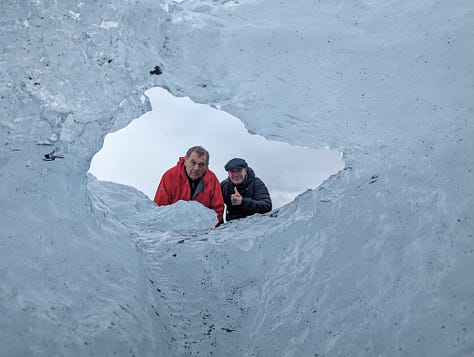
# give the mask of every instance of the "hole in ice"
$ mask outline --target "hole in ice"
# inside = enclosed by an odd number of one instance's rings
[[[135,187],[152,199],[162,175],[167,169],[175,165],[179,156],[184,156],[188,148],[195,145],[201,145],[210,152],[210,168],[221,181],[228,176],[223,165],[233,157],[243,157],[269,189],[274,210],[291,201],[299,194],[316,187],[324,180],[344,167],[340,153],[327,149],[314,150],[295,146],[280,142],[267,140],[261,136],[249,134],[240,120],[224,111],[217,110],[208,105],[195,103],[187,97],[178,98],[161,88],[153,88],[146,92],[152,104],[153,110],[133,121],[126,127],[105,137],[103,148],[94,157],[91,163],[90,172],[100,180],[112,181]]]

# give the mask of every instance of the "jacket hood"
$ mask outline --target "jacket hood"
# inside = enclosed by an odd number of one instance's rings
[[[253,180],[255,178],[255,174],[254,170],[250,167],[247,167],[247,176],[246,180]]]

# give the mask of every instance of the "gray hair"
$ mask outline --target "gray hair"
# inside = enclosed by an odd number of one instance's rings
[[[206,165],[209,165],[209,153],[206,149],[201,146],[194,146],[190,148],[189,148],[186,154],[186,159],[188,159],[190,155],[194,152],[196,152],[199,157],[205,156],[206,158]]]

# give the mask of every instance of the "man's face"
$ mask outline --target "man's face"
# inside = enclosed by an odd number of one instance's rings
[[[188,158],[186,158],[184,163],[186,172],[192,180],[196,180],[202,177],[205,173],[207,169],[206,155],[198,156],[197,152],[192,152]]]
[[[247,169],[245,168],[241,168],[239,169],[233,169],[228,171],[228,176],[233,183],[237,185],[242,183],[245,179],[246,177]]]

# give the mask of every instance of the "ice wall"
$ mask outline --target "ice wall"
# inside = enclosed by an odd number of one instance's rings
[[[177,351],[225,353],[231,345],[236,355],[468,355],[474,351],[474,281],[469,274],[474,270],[473,209],[473,119],[474,7],[466,2],[340,1],[241,1],[128,2],[115,0],[104,3],[68,1],[1,2],[0,30],[2,80],[0,88],[1,159],[1,245],[0,273],[1,351],[8,355],[36,354],[167,355]],[[197,295],[179,302],[182,310],[206,312],[222,324],[213,341],[173,335],[173,317],[148,280],[149,268],[130,238],[130,226],[116,220],[111,210],[100,210],[100,194],[91,205],[85,177],[92,155],[99,150],[104,135],[125,125],[149,108],[143,90],[158,85],[225,110],[240,118],[250,130],[271,138],[316,148],[328,145],[345,153],[346,169],[271,216],[259,217],[207,234],[207,240],[178,245],[172,238],[173,251],[161,251],[159,266],[170,281],[182,281],[183,297],[191,290]],[[52,151],[61,156],[51,161],[42,160]]]
[[[204,5],[200,2],[184,2],[173,10],[172,39],[166,41],[164,52],[166,72],[180,80],[165,84],[176,94],[185,93],[197,101],[210,102],[242,119],[249,129],[271,138],[312,147],[327,145],[345,152],[346,169],[315,191],[303,195],[281,212],[257,237],[252,252],[260,257],[262,278],[252,312],[248,342],[249,355],[468,355],[473,353],[474,302],[474,281],[468,277],[474,266],[473,213],[473,113],[474,79],[470,73],[474,58],[473,6],[464,2],[444,3],[429,1],[404,2],[338,1],[328,3],[305,1],[243,1],[226,3],[228,7]],[[234,239],[247,236],[241,231],[236,231]],[[275,158],[276,168],[282,164]]]
[[[141,257],[137,253],[128,231],[105,217],[96,216],[90,205],[86,185],[86,175],[91,158],[100,148],[104,134],[123,126],[149,108],[148,102],[140,97],[155,76],[149,74],[160,61],[158,57],[164,12],[156,2],[143,3],[135,7],[130,2],[34,1],[3,1],[0,6],[1,81],[0,86],[1,167],[0,190],[1,203],[0,296],[0,354],[6,356],[47,355],[166,355],[168,351],[163,323],[159,317],[159,308],[153,299]]]

